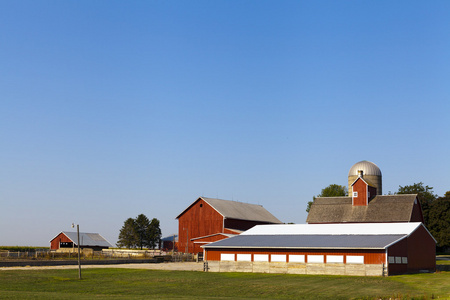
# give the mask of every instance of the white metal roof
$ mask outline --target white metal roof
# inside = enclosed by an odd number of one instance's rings
[[[258,225],[242,233],[241,235],[307,235],[305,234],[314,235],[404,235],[408,235],[415,231],[420,226],[424,226],[419,222],[412,222],[410,223],[362,223],[328,224],[287,224],[265,225]]]

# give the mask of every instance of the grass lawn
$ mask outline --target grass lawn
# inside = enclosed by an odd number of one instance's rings
[[[450,272],[444,272],[432,274],[421,274],[386,277],[363,277],[304,275],[263,274],[245,273],[212,273],[180,271],[170,271],[131,269],[86,269],[82,271],[83,279],[79,280],[77,270],[71,270],[12,270],[0,271],[0,299],[90,299],[94,298],[99,299],[113,298],[120,299],[168,298],[189,299],[258,299],[262,298],[271,299],[376,299],[388,299],[396,295],[400,299],[432,299],[438,296],[441,300],[450,298]]]

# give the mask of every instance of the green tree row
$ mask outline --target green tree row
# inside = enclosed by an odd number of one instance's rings
[[[142,250],[144,248],[155,249],[160,243],[161,238],[160,221],[154,217],[151,221],[143,214],[139,214],[136,218],[128,218],[124,223],[120,231],[117,246],[123,248],[121,247],[130,248],[139,248]]]

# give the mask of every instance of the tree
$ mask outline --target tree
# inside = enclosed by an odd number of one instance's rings
[[[151,222],[144,214],[139,214],[135,219],[129,218],[125,221],[123,226],[119,234],[119,239],[117,244],[119,247],[134,248],[138,248],[143,249],[143,247],[154,248],[158,245],[161,238],[160,221],[154,217]]]
[[[433,187],[426,186],[421,182],[411,185],[403,186],[399,186],[399,190],[398,190],[397,194],[417,194],[421,205],[424,219],[424,223],[427,227],[430,220],[429,219],[429,211],[431,207],[433,202],[436,200],[437,196],[433,192]]]
[[[161,238],[160,221],[158,220],[159,219],[153,218],[150,223],[150,228],[149,237],[150,235],[149,247],[154,249],[157,245],[160,246],[161,242]]]
[[[132,218],[128,218],[124,223],[124,224],[120,231],[118,240],[117,244],[119,247],[132,248],[136,247],[138,241],[138,237],[136,233],[136,227],[135,220]]]
[[[440,197],[434,200],[429,210],[429,222],[428,227],[431,233],[437,241],[438,250],[443,251],[450,249],[450,191],[445,193],[444,197]]]
[[[139,214],[135,220],[136,227],[136,233],[138,237],[138,246],[142,251],[142,249],[144,245],[148,245],[150,241],[149,231],[150,223],[149,219],[143,214]]]
[[[323,189],[319,195],[313,197],[313,201],[308,202],[306,211],[309,213],[312,204],[316,197],[333,197],[346,196],[348,195],[348,191],[346,186],[342,186],[337,184],[331,184]]]

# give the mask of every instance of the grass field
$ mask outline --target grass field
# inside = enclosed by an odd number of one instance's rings
[[[397,297],[403,299],[450,299],[450,272],[383,277],[314,276],[302,275],[232,273],[212,273],[181,271],[171,271],[132,269],[83,269],[83,279],[79,281],[77,270],[12,270],[0,271],[0,299],[42,299],[46,298],[59,299],[103,299],[110,298],[123,299],[166,298],[191,299],[304,299],[386,299]]]

